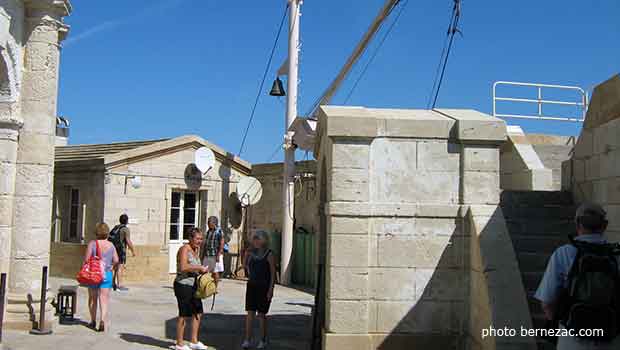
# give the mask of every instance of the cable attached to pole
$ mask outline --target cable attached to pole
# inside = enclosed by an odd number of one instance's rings
[[[284,13],[282,17],[278,31],[265,69],[257,94],[251,113],[247,126],[244,133],[238,155],[239,157],[242,154],[249,130],[251,126],[261,94],[263,90],[264,84],[266,80],[277,46],[285,21],[288,11],[290,5],[287,3]]]
[[[370,66],[373,62],[386,40],[394,28],[396,24],[400,18],[405,8],[408,3],[408,0],[405,0],[404,3],[399,2],[397,5],[402,4],[394,20],[382,38],[376,49],[365,66],[352,87],[347,96],[344,102],[345,106],[352,96],[355,90]],[[394,9],[393,7],[390,14]]]
[[[458,27],[459,22],[461,14],[461,0],[454,0],[454,3],[452,15],[449,27],[447,34],[449,39],[447,49],[444,42],[444,50],[442,50],[442,55],[440,59],[440,64],[436,73],[435,80],[431,93],[432,100],[432,105],[431,103],[431,98],[428,105],[431,110],[435,108],[438,97],[445,73],[453,42],[456,33],[462,34]],[[437,75],[440,66],[441,68],[441,73],[438,80]]]

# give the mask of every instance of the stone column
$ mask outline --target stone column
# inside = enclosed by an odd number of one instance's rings
[[[21,96],[21,108],[23,124],[20,134],[17,153],[14,216],[14,227],[12,236],[8,300],[5,327],[16,329],[31,329],[33,319],[38,320],[40,305],[41,272],[44,265],[49,265],[52,203],[54,155],[59,59],[59,43],[65,36],[67,28],[62,22],[62,17],[70,13],[69,1],[47,0],[25,1],[25,10],[24,39],[25,43],[24,62],[24,71]],[[49,322],[53,318],[50,305],[45,319]]]
[[[13,212],[17,151],[17,144],[19,129],[21,126],[21,122],[12,118],[0,118],[0,272],[5,273],[9,273],[9,265],[11,250],[11,234],[13,227]]]

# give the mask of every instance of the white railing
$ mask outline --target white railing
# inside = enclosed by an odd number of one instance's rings
[[[585,90],[579,87],[573,86],[566,86],[545,84],[529,83],[502,81],[494,82],[493,89],[493,116],[501,118],[516,118],[527,119],[552,120],[578,122],[584,122],[588,104],[588,96]],[[537,115],[505,114],[501,114],[497,113],[497,101],[521,102],[526,103],[534,103],[538,104],[538,111]],[[538,95],[537,99],[498,97],[496,91],[498,85],[507,85],[533,87],[537,88]],[[545,104],[556,105],[563,105],[580,107],[582,111],[581,117],[552,116],[544,115],[542,106]],[[581,98],[581,102],[550,100],[543,99],[542,88],[553,89],[573,90],[578,92]]]

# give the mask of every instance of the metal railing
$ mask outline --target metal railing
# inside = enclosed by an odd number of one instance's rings
[[[588,104],[588,96],[585,90],[579,87],[573,86],[568,86],[544,84],[516,82],[504,81],[496,81],[493,86],[493,116],[501,118],[516,118],[527,119],[550,120],[581,122],[585,120]],[[497,101],[521,102],[526,103],[534,103],[538,105],[538,111],[537,115],[503,114],[497,114]],[[524,86],[537,88],[537,99],[498,97],[496,91],[498,85]],[[550,100],[543,99],[542,88],[572,90],[577,91],[581,96],[581,102]],[[543,104],[573,106],[579,107],[583,110],[581,117],[549,116],[543,114]]]

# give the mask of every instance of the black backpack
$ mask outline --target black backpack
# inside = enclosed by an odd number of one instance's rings
[[[559,320],[570,330],[574,330],[574,334],[580,338],[602,341],[612,341],[620,332],[620,274],[618,260],[620,253],[620,246],[616,244],[598,244],[579,241],[571,238],[571,243],[578,251],[568,275],[568,287],[564,292],[564,296],[560,306]],[[604,334],[578,335],[580,330],[595,330],[602,329]]]
[[[123,252],[125,248],[125,242],[121,239],[121,235],[120,230],[126,225],[121,224],[116,226],[110,231],[108,238],[108,242],[109,241],[113,244],[117,251],[119,253]]]

